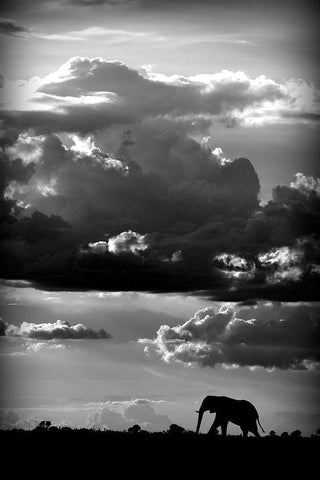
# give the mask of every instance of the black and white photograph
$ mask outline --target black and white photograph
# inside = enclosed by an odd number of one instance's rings
[[[213,476],[223,464],[223,475],[254,473],[256,478],[269,468],[276,474],[280,459],[284,468],[316,467],[320,443],[320,126],[319,14],[314,0],[2,0],[0,8],[0,437],[5,449],[2,458],[38,469],[41,461],[49,471],[64,459],[78,468],[101,468],[113,478],[141,475],[171,477],[170,460],[179,479],[194,468],[198,479],[208,468]],[[147,470],[147,457],[153,460],[153,469]],[[259,471],[253,469],[254,458],[259,459]]]

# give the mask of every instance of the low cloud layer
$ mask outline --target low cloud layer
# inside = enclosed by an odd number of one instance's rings
[[[28,322],[23,322],[19,327],[11,324],[7,324],[0,318],[0,336],[15,337],[20,337],[32,339],[47,340],[54,340],[58,339],[63,340],[71,339],[75,340],[86,339],[106,339],[112,336],[103,329],[96,331],[82,324],[71,325],[66,321],[57,320],[55,323],[39,323],[39,324]],[[29,348],[34,350],[42,348],[41,342]]]
[[[241,366],[255,367],[260,366],[268,369],[279,368],[284,369],[303,370],[319,367],[320,358],[318,349],[320,333],[319,313],[318,309],[298,307],[287,312],[286,318],[272,318],[265,314],[255,318],[244,319],[238,317],[233,307],[221,307],[219,311],[209,307],[195,313],[193,317],[183,324],[175,327],[161,326],[157,333],[155,339],[140,339],[139,342],[146,345],[145,350],[148,354],[154,349],[165,362],[176,361],[191,365],[196,364],[213,367],[219,364],[229,368]]]
[[[163,401],[157,401],[146,399],[140,399],[134,398],[127,401],[106,402],[95,411],[89,414],[88,419],[88,427],[96,429],[126,430],[135,424],[139,424],[144,429],[150,431],[162,431],[167,430],[172,422],[167,415],[156,412],[154,406],[158,404],[167,403]]]
[[[144,69],[134,69],[119,61],[108,61],[101,58],[73,57],[54,72],[42,79],[34,77],[23,85],[19,82],[6,82],[3,89],[6,110],[2,114],[2,118],[7,126],[22,129],[35,129],[39,132],[80,132],[84,134],[115,125],[136,123],[149,117],[170,116],[176,119],[186,117],[193,119],[202,118],[221,122],[230,127],[239,124],[254,125],[285,123],[300,123],[313,124],[319,122],[319,93],[313,85],[309,85],[301,79],[279,83],[262,75],[256,78],[251,78],[243,72],[234,72],[226,70],[213,74],[200,74],[186,77],[178,75],[167,76]]]

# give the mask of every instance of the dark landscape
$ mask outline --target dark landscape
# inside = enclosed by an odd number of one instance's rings
[[[142,430],[136,433],[125,431],[82,429],[72,429],[68,427],[56,427],[44,428],[38,427],[33,430],[0,430],[0,437],[2,445],[2,452],[7,461],[18,457],[21,464],[17,463],[17,468],[35,457],[39,468],[49,468],[50,464],[55,470],[59,462],[53,462],[53,457],[59,458],[68,468],[78,470],[98,468],[104,465],[108,468],[117,464],[119,476],[137,470],[145,471],[151,465],[162,470],[170,467],[170,472],[188,474],[192,472],[212,468],[213,472],[237,473],[246,472],[250,477],[257,469],[261,472],[275,474],[282,472],[308,474],[317,470],[320,442],[320,436],[317,432],[309,437],[303,437],[299,430],[278,435],[272,432],[260,438],[251,436],[244,438],[240,435],[229,435],[225,437],[220,435],[196,434],[191,431],[183,431],[182,427],[173,424],[166,432],[148,432]]]

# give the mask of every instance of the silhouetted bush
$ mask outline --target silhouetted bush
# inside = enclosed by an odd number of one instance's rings
[[[185,429],[182,427],[176,424],[171,424],[168,431],[169,434],[180,434],[185,432]]]
[[[46,430],[50,428],[52,424],[51,425],[51,421],[40,421],[40,422],[35,428],[35,429],[40,430]]]
[[[134,434],[140,433],[141,429],[140,425],[136,424],[128,428],[128,432]]]

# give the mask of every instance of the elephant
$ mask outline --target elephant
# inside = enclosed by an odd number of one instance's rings
[[[214,433],[218,427],[221,427],[221,432],[222,436],[226,436],[227,432],[227,426],[229,421],[241,427],[244,438],[248,436],[248,432],[252,432],[256,437],[260,437],[257,426],[257,422],[264,433],[264,430],[260,423],[258,413],[253,404],[246,400],[239,400],[223,396],[206,396],[203,401],[198,412],[198,419],[196,433],[199,433],[199,431],[203,415],[205,411],[209,411],[211,413],[216,413],[215,419],[208,433]]]

